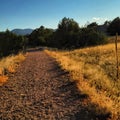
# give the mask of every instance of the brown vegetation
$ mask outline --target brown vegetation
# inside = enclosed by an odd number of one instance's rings
[[[15,70],[19,63],[25,59],[25,56],[24,55],[20,53],[21,54],[19,54],[15,56],[9,56],[0,60],[0,85],[1,85],[7,81],[8,79],[8,73],[15,73]]]
[[[108,44],[108,45],[93,47],[89,48],[81,49],[70,51],[61,51],[63,52],[57,51],[45,51],[51,56],[56,58],[62,68],[70,72],[71,77],[76,81],[77,81],[77,85],[80,90],[86,94],[88,94],[90,98],[92,103],[97,104],[99,107],[104,109],[104,111],[99,109],[98,112],[106,113],[109,112],[111,113],[112,117],[111,119],[120,119],[120,79],[117,80],[116,77],[116,71],[115,52],[115,45],[113,44]],[[120,56],[120,44],[118,44],[118,56]],[[120,66],[120,61],[119,64]]]

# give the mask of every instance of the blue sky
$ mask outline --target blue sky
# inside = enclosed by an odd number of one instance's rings
[[[120,15],[120,0],[0,0],[0,31],[3,31],[7,29],[11,30],[15,28],[37,28],[41,26],[42,25],[49,28],[57,28],[57,26],[59,22],[63,17],[67,17],[72,18],[77,22],[78,22],[80,26],[82,26],[86,24],[88,20],[90,22],[95,22],[95,21],[100,24],[104,22],[106,20],[112,20]]]

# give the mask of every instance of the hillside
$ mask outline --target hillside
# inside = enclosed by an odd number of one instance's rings
[[[70,51],[45,51],[51,56],[56,58],[62,68],[70,73],[72,79],[76,81],[77,85],[80,90],[81,91],[89,95],[90,98],[93,103],[104,109],[105,110],[99,110],[99,113],[103,112],[106,113],[111,113],[111,119],[114,120],[118,120],[120,119],[120,76],[117,80],[116,76],[116,68],[115,49],[115,45],[113,44],[110,44],[106,45],[94,47],[92,47],[81,49]],[[120,68],[120,44],[119,42],[118,46],[119,66]],[[120,73],[119,72],[119,77],[120,75]]]
[[[14,29],[10,32],[12,32],[18,35],[24,35],[31,34],[33,30],[34,29]]]

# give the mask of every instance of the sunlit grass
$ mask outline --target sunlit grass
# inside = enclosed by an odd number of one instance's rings
[[[25,57],[22,53],[18,53],[20,54],[14,56],[14,55],[3,58],[0,60],[0,85],[1,85],[7,81],[8,79],[7,75],[10,73],[15,73],[15,70],[19,64],[19,63],[25,59]]]
[[[80,90],[89,95],[91,102],[92,102],[98,105],[106,110],[106,112],[110,112],[112,115],[112,119],[117,119],[118,115],[120,118],[120,79],[117,79],[116,74],[116,68],[115,49],[115,45],[113,44],[109,44],[107,45],[93,47],[81,49],[70,51],[61,51],[63,52],[57,51],[46,51],[48,54],[56,58],[57,62],[58,61],[62,68],[70,72],[72,78],[77,81],[77,85]],[[120,66],[120,44],[118,44],[119,68]]]

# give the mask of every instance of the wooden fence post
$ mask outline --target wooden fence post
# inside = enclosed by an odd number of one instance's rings
[[[118,81],[119,75],[119,67],[118,54],[118,46],[117,45],[118,33],[116,33],[115,44],[115,48],[116,60],[116,77]]]

